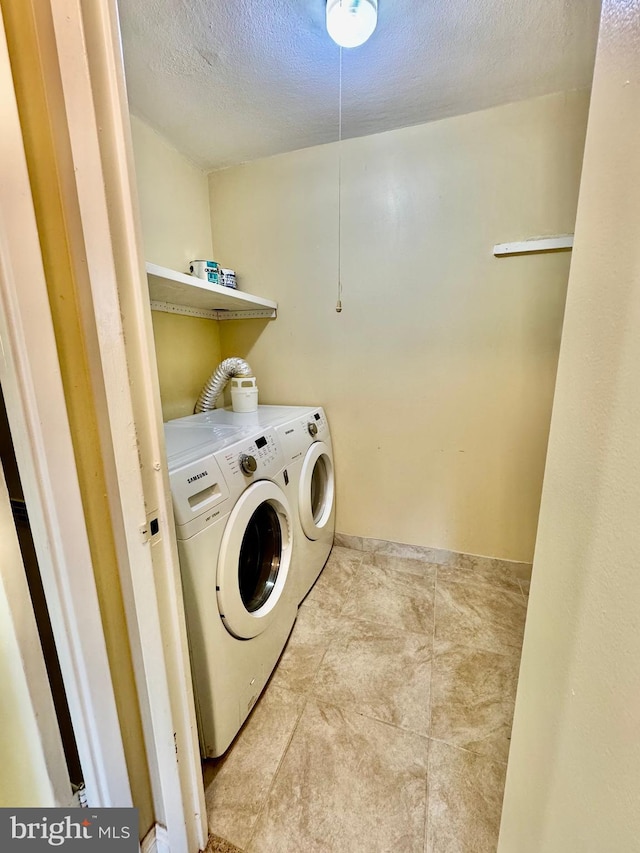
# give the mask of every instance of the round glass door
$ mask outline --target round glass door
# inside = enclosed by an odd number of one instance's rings
[[[310,505],[312,516],[316,525],[321,522],[325,508],[328,490],[329,470],[328,471],[327,457],[323,455],[318,458],[314,466],[311,477],[310,496]]]
[[[217,572],[217,594],[219,611],[227,630],[235,636],[244,639],[256,636],[268,627],[286,602],[293,598],[287,588],[292,549],[292,525],[290,508],[285,494],[275,482],[265,480],[256,482],[243,492],[229,515],[221,541]]]
[[[281,528],[277,513],[272,504],[265,502],[256,509],[247,525],[241,546],[238,564],[238,580],[241,598],[247,610],[252,614],[265,604],[274,589],[280,567],[282,554],[282,537]]]
[[[330,519],[333,507],[335,487],[334,482],[333,466],[329,449],[323,442],[315,442],[310,448],[303,463],[300,480],[299,503],[300,519],[305,535],[312,540],[318,539]]]

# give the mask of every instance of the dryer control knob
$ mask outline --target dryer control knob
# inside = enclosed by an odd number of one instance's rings
[[[312,422],[308,422],[308,430],[311,436],[314,437],[316,436],[318,432],[318,428],[316,423]]]
[[[240,457],[239,463],[242,471],[247,475],[250,475],[256,472],[257,468],[257,462],[254,456],[246,454],[242,454]]]

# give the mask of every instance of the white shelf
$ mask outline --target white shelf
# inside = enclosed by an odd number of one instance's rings
[[[151,308],[155,310],[221,320],[257,318],[275,318],[277,314],[277,303],[266,299],[219,285],[212,284],[204,280],[147,262],[146,266],[151,300]]]
[[[563,235],[535,238],[514,242],[494,245],[493,254],[497,256],[550,252],[572,249],[574,236],[573,234],[567,234]]]

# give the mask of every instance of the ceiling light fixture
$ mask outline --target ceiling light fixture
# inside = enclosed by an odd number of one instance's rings
[[[365,43],[375,30],[377,21],[378,0],[327,0],[326,9],[326,22],[327,30],[332,39],[341,47],[350,48],[357,47]]]

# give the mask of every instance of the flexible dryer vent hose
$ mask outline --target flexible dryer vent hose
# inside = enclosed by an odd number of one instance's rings
[[[217,399],[230,379],[234,377],[246,377],[254,375],[250,366],[245,360],[238,357],[231,357],[222,361],[214,371],[199,395],[195,408],[195,413],[213,410]]]

